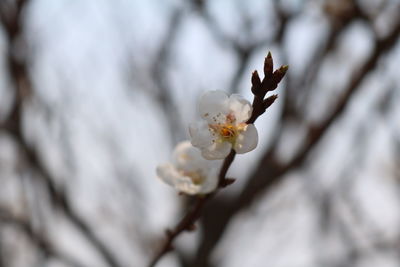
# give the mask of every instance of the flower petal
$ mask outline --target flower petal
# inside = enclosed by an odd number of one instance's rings
[[[216,142],[210,146],[206,148],[203,148],[201,152],[203,157],[208,160],[223,159],[229,154],[232,148],[232,144],[228,142]]]
[[[199,103],[199,111],[202,118],[208,121],[208,123],[214,123],[225,122],[227,113],[229,112],[228,106],[229,98],[227,94],[223,91],[219,90],[209,91],[204,93],[201,97]]]
[[[193,195],[197,194],[201,192],[202,187],[203,186],[194,184],[190,178],[185,176],[182,176],[181,178],[176,181],[175,188],[177,190],[180,192],[187,193],[185,194]]]
[[[239,134],[237,138],[234,146],[234,150],[239,154],[241,154],[254,150],[258,143],[258,134],[257,130],[253,124],[248,124],[243,131]]]
[[[176,145],[174,150],[173,153],[173,157],[174,157],[180,154],[184,154],[193,147],[192,146],[190,142],[191,141],[186,140],[181,142]]]
[[[176,146],[173,153],[174,162],[160,165],[157,168],[157,176],[166,183],[173,187],[177,190],[184,193],[192,195],[197,194],[205,194],[213,191],[217,187],[219,170],[222,161],[215,160],[213,161],[204,159],[204,158],[201,154],[200,150],[192,146],[189,141],[183,141]]]
[[[167,163],[165,164],[159,165],[157,168],[157,174],[160,179],[177,190],[184,193],[193,195],[198,193],[202,190],[200,185],[195,185],[191,179],[190,177],[184,176],[180,173],[178,171],[172,164]]]
[[[158,177],[163,181],[168,184],[172,186],[175,186],[176,181],[181,177],[181,175],[178,171],[173,165],[169,163],[165,163],[158,166],[157,165],[156,172]]]
[[[200,121],[195,123],[191,123],[189,126],[189,133],[191,137],[191,144],[196,147],[200,148],[204,148],[209,146],[213,144],[213,140],[216,138],[213,135],[214,133],[210,131],[210,129],[206,121]]]
[[[206,194],[211,192],[215,190],[217,188],[219,176],[220,167],[214,166],[208,170],[208,171],[206,180],[204,181],[201,187],[200,193]],[[218,165],[222,165],[220,163],[220,161]]]
[[[203,158],[199,149],[194,147],[189,141],[183,141],[178,144],[175,148],[173,154],[173,159],[175,166],[176,164],[177,169],[189,172],[197,171],[200,169],[208,169],[208,162]]]
[[[234,115],[236,119],[236,123],[240,123],[245,122],[251,117],[252,111],[252,107],[250,102],[241,96],[237,94],[232,94],[229,98],[229,108],[230,112]]]

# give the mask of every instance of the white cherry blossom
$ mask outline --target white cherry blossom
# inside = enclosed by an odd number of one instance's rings
[[[251,151],[257,146],[258,140],[258,134],[254,124],[247,124],[246,121],[251,117],[252,109],[251,103],[239,95],[233,94],[229,96],[223,91],[216,90],[204,93],[201,97],[199,103],[199,110],[203,120],[193,123],[189,126],[189,130],[192,145],[199,148],[204,158],[211,160],[216,159],[223,159],[229,154],[232,148],[238,153],[241,154]]]
[[[206,194],[215,190],[217,186],[220,166],[221,161],[210,161],[203,158],[200,151],[191,145],[190,141],[184,141],[177,145],[173,153],[173,158],[171,163],[160,164],[157,168],[157,176],[166,183],[172,186],[180,192],[192,195],[199,194]]]

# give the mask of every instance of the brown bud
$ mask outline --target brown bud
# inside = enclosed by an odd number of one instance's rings
[[[286,73],[289,68],[289,66],[287,65],[282,65],[279,70],[280,70],[285,73]]]
[[[278,97],[278,95],[274,94],[276,95],[272,95],[265,99],[264,98],[263,105],[265,109],[266,109],[270,107],[275,101]]]
[[[284,65],[282,66],[273,73],[273,79],[276,84],[279,84],[281,80],[282,80],[286,73],[289,67],[288,65]]]
[[[255,70],[252,74],[251,81],[254,86],[259,86],[261,85],[261,81],[258,74],[257,70]]]
[[[264,67],[264,73],[265,77],[270,77],[272,75],[273,71],[273,59],[271,53],[272,52],[268,52],[268,54],[266,58],[265,56]]]
[[[252,74],[251,80],[252,84],[251,90],[254,95],[260,94],[261,92],[261,81],[259,77],[258,72],[255,70]]]

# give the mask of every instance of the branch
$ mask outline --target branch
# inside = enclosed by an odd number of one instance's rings
[[[51,256],[52,257],[57,258],[62,261],[69,265],[77,267],[83,267],[85,266],[75,260],[69,257],[56,250],[52,245],[46,238],[39,234],[35,231],[30,223],[25,219],[14,216],[8,211],[0,207],[0,222],[3,223],[8,224],[21,230],[30,240],[34,244],[47,256]]]
[[[227,172],[233,161],[237,153],[232,149],[229,155],[225,158],[218,177],[219,181],[217,190],[212,193],[198,197],[194,205],[176,226],[173,230],[166,230],[166,239],[160,250],[149,264],[149,267],[154,267],[161,258],[167,253],[173,249],[172,244],[175,238],[185,231],[191,231],[195,229],[194,224],[200,217],[205,204],[217,194],[220,190],[233,183],[235,181],[226,177]],[[264,79],[261,81],[256,70],[252,75],[252,91],[254,95],[253,105],[252,103],[253,110],[252,115],[246,123],[250,124],[255,122],[257,118],[265,112],[267,108],[271,106],[273,102],[277,99],[276,95],[265,98],[266,94],[271,91],[274,91],[286,73],[288,66],[283,66],[274,72],[273,71],[273,60],[270,52],[264,61]]]
[[[270,43],[270,39],[266,37],[262,38],[258,40],[247,43],[242,43],[238,40],[232,37],[225,33],[218,23],[207,10],[204,6],[206,1],[192,0],[192,4],[197,7],[196,11],[201,15],[203,20],[207,26],[210,32],[216,41],[222,46],[228,47],[237,55],[238,59],[237,67],[227,87],[229,90],[229,94],[238,93],[240,88],[239,89],[240,82],[244,75],[248,64],[251,58],[253,53],[258,49]],[[250,30],[251,26],[247,25],[248,30]],[[244,16],[243,14],[241,20],[245,20]]]
[[[22,126],[22,118],[24,105],[33,94],[33,86],[28,73],[27,63],[25,62],[26,58],[20,56],[23,33],[23,18],[22,14],[25,10],[29,1],[27,0],[18,0],[13,8],[6,10],[5,4],[0,5],[0,19],[3,24],[8,42],[7,63],[10,76],[15,92],[15,99],[10,113],[8,117],[0,127],[0,130],[4,130],[10,133],[18,143],[27,162],[36,170],[46,186],[53,204],[62,210],[67,217],[81,232],[98,251],[109,266],[116,267],[120,267],[120,265],[112,254],[108,249],[94,233],[90,227],[72,208],[69,203],[68,199],[63,190],[58,189],[51,174],[42,161],[38,152],[29,144],[24,136]]]
[[[171,94],[172,90],[169,86],[166,77],[166,71],[168,68],[167,64],[170,56],[173,44],[179,32],[179,29],[183,19],[184,13],[184,9],[177,8],[173,13],[166,32],[166,37],[162,42],[161,46],[153,63],[152,66],[153,79],[157,88],[155,98],[165,113],[165,115],[169,129],[171,140],[174,144],[181,139],[183,130],[181,118],[179,114],[177,106]]]
[[[318,50],[310,57],[309,64],[304,69],[305,71],[301,77],[295,82],[291,79],[287,79],[287,94],[289,98],[282,113],[282,118],[299,116],[300,110],[304,105],[307,105],[309,99],[312,94],[312,83],[315,81],[321,67],[326,57],[335,47],[337,40],[341,37],[341,33],[352,23],[357,20],[362,20],[369,24],[369,20],[366,14],[365,15],[357,2],[353,1],[348,1],[350,9],[345,12],[330,14],[326,6],[329,5],[328,1],[325,6],[325,13],[328,13],[331,23],[329,34]],[[297,101],[298,105],[295,105],[294,100],[301,100]],[[339,5],[341,3],[335,3]]]

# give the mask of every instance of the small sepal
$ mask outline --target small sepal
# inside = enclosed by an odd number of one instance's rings
[[[220,186],[222,187],[226,187],[232,184],[237,180],[233,178],[225,178],[222,182]]]

